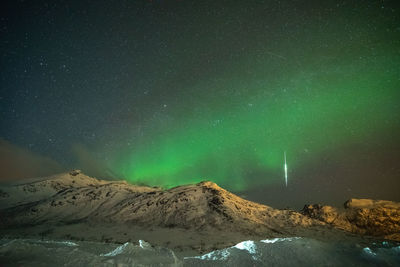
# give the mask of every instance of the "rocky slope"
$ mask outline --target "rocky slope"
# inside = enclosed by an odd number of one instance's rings
[[[332,207],[314,205],[306,207],[302,213],[289,210],[279,210],[243,199],[225,190],[211,182],[202,182],[197,184],[181,186],[166,190],[159,188],[133,185],[120,181],[106,181],[88,177],[78,170],[49,177],[22,181],[17,184],[0,185],[0,236],[25,236],[38,235],[44,238],[76,239],[81,240],[123,242],[144,239],[154,244],[181,249],[190,249],[203,252],[225,247],[249,239],[253,240],[274,237],[300,236],[343,239],[348,237],[341,229],[355,233],[396,238],[395,232],[398,231],[398,204],[390,202],[373,202],[375,209],[367,208],[354,200],[347,202],[347,208],[344,213]]]
[[[69,224],[79,222],[104,223],[128,223],[136,225],[150,225],[164,227],[179,227],[187,229],[201,229],[214,228],[236,230],[260,233],[285,233],[290,226],[310,226],[319,222],[295,211],[285,210],[279,210],[243,199],[223,189],[211,182],[203,182],[193,185],[181,186],[166,190],[150,187],[136,186],[123,182],[110,182],[98,180],[87,176],[79,172],[73,172],[41,180],[17,185],[6,188],[2,187],[2,201],[5,209],[1,210],[1,225],[34,225],[46,223],[62,223]],[[17,201],[17,197],[12,194],[25,196],[22,201]]]
[[[138,192],[153,191],[153,188],[136,186],[131,186],[124,181],[110,181],[100,180],[84,175],[80,170],[74,170],[68,173],[64,173],[48,177],[22,180],[17,183],[11,184],[2,184],[0,187],[0,209],[1,209],[35,203],[39,201],[44,201],[53,197],[56,198],[56,195],[64,191],[69,189],[73,191],[82,188],[97,188],[101,186],[112,187],[118,188],[118,184],[122,188],[129,188]]]
[[[322,206],[317,204],[313,205],[306,205],[303,210],[303,214],[321,221],[340,229],[355,233],[364,235],[377,236],[400,241],[400,203],[382,200],[360,199],[351,199],[344,203],[344,209],[337,208],[329,206]]]

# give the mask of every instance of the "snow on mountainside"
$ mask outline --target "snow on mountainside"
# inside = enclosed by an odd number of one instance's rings
[[[347,203],[347,207],[344,212],[333,207],[317,205],[306,206],[302,213],[290,210],[280,210],[243,199],[225,190],[212,182],[202,182],[197,184],[180,186],[166,190],[159,188],[133,185],[123,181],[108,181],[91,178],[78,171],[43,178],[26,180],[15,184],[0,185],[0,236],[13,237],[28,236],[46,238],[117,242],[115,243],[133,242],[143,239],[158,245],[181,250],[193,250],[199,252],[205,252],[229,246],[244,240],[297,236],[331,240],[358,239],[362,237],[348,234],[349,232],[396,240],[399,227],[399,203],[367,200],[353,200]]]
[[[284,210],[279,210],[243,199],[223,189],[211,182],[203,182],[193,185],[180,186],[167,190],[161,190],[157,188],[136,186],[123,182],[111,182],[98,180],[81,174],[68,173],[25,184],[16,185],[7,189],[2,187],[2,191],[10,195],[1,199],[6,203],[7,209],[3,209],[3,218],[0,222],[4,225],[15,225],[53,223],[67,223],[83,221],[96,222],[125,223],[133,223],[137,225],[154,225],[166,227],[176,226],[188,229],[220,228],[233,230],[238,229],[245,231],[261,233],[285,233],[289,227],[297,225],[308,226],[321,223],[294,211]],[[20,195],[29,195],[25,200],[18,202],[11,194],[16,191]],[[14,201],[7,201],[8,197]]]
[[[113,185],[120,184],[121,186],[128,185],[125,181],[110,181],[100,180],[85,175],[79,170],[74,170],[69,172],[42,178],[37,178],[21,180],[13,184],[0,184],[0,209],[26,204],[47,199],[66,189],[75,189],[85,187],[94,187],[102,185]],[[148,187],[142,187],[134,186],[135,190],[139,192],[154,190]]]

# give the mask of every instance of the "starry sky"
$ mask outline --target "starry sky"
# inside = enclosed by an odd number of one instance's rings
[[[107,179],[124,179],[133,183],[167,187],[209,180],[248,199],[279,207],[299,207],[306,203],[339,204],[351,197],[377,198],[400,201],[400,52],[400,10],[394,1],[375,0],[329,1],[263,1],[259,0],[237,1],[154,0],[140,1],[27,1],[2,1],[0,15],[0,165],[0,179],[4,181],[52,174],[75,168],[95,177]],[[286,151],[289,183],[285,188],[283,165]]]

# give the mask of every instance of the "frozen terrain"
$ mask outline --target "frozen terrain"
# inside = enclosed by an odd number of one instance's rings
[[[368,246],[362,246],[356,243],[336,242],[324,242],[306,238],[292,237],[290,238],[278,238],[255,241],[244,241],[225,249],[213,251],[203,255],[195,256],[178,255],[168,248],[155,247],[142,240],[134,244],[128,242],[122,245],[107,243],[76,241],[59,241],[24,239],[0,239],[0,262],[6,266],[400,266],[400,244],[386,242],[380,243],[372,243]]]
[[[341,208],[318,205],[306,205],[303,211],[281,210],[243,199],[211,182],[204,182],[167,189],[134,185],[121,181],[106,181],[88,177],[79,171],[0,185],[0,235],[1,240],[0,263],[6,266],[54,266],[58,265],[81,266],[113,266],[118,263],[128,266],[147,266],[151,264],[171,266],[187,265],[234,266],[295,265],[299,266],[322,265],[326,266],[349,265],[381,265],[394,266],[399,265],[399,246],[400,218],[400,204],[389,201],[362,199],[351,199]]]

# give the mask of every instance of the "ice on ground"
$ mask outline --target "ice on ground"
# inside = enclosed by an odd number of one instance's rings
[[[184,264],[188,266],[400,266],[400,247],[398,244],[385,242],[378,244],[373,244],[369,247],[363,247],[358,244],[342,242],[324,242],[307,238],[293,237],[288,238],[277,238],[258,241],[245,241],[226,249],[213,251],[204,255],[192,257],[185,257]]]
[[[355,243],[337,242],[325,242],[312,239],[296,237],[278,238],[257,241],[249,240],[241,242],[231,247],[215,251],[199,256],[178,258],[172,250],[160,247],[154,247],[145,241],[141,240],[135,244],[128,242],[124,244],[116,244],[80,241],[73,242],[68,240],[62,241],[23,239],[0,239],[0,263],[5,266],[147,266],[400,266],[400,244],[390,242],[372,243],[367,246]]]
[[[100,256],[104,256],[109,257],[115,256],[120,254],[123,253],[123,252],[127,246],[131,245],[129,244],[131,243],[127,242],[126,243],[118,247],[112,251],[108,253],[104,254],[100,254]]]
[[[110,266],[183,266],[183,261],[177,258],[174,252],[170,249],[158,247],[153,247],[148,243],[142,240],[137,244],[133,244],[129,242],[121,245],[117,244],[81,241],[77,242],[67,241],[36,240],[18,239],[0,239],[0,266],[11,266],[102,266],[106,267]]]

